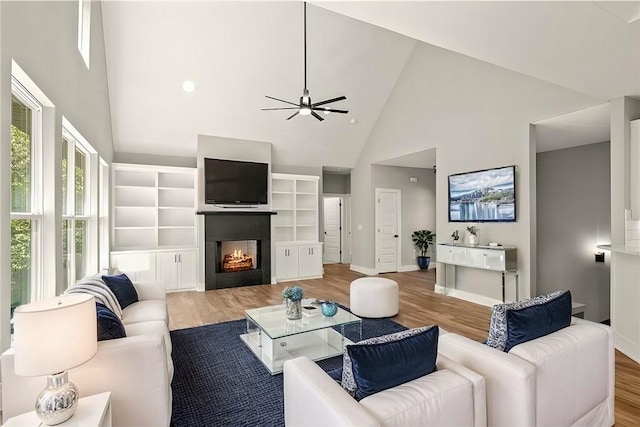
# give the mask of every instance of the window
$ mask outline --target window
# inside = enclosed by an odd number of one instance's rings
[[[92,257],[97,257],[97,251],[93,250],[92,236],[97,233],[91,223],[93,211],[91,204],[91,197],[97,198],[97,191],[92,188],[91,171],[92,148],[84,142],[76,131],[69,130],[68,125],[63,130],[62,157],[62,183],[63,207],[62,211],[63,221],[62,228],[63,236],[63,282],[68,286],[87,275],[91,268],[95,269],[95,263]]]
[[[90,35],[91,13],[91,0],[78,0],[79,11],[78,16],[78,48],[88,69],[90,66]]]
[[[11,116],[11,261],[11,314],[17,306],[34,300],[41,291],[41,251],[40,238],[42,194],[41,178],[40,173],[41,169],[41,119],[42,107],[37,101],[16,79],[12,77]]]

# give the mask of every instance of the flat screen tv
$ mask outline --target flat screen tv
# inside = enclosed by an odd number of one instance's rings
[[[264,163],[259,163],[217,159],[205,158],[205,203],[221,205],[259,205],[268,203],[268,165]]]
[[[449,222],[516,222],[515,165],[496,168],[449,175],[448,180]]]

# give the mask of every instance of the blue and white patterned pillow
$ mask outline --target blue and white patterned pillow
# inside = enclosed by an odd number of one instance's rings
[[[485,343],[488,346],[504,351],[508,337],[507,330],[507,311],[512,310],[516,310],[524,308],[543,304],[560,296],[568,291],[558,291],[545,295],[537,296],[533,298],[526,300],[509,303],[494,305],[490,323],[489,335]]]
[[[343,365],[341,386],[351,395],[354,396],[357,389],[357,385],[353,373],[351,359],[347,350],[348,345],[345,345],[343,353]],[[358,344],[370,344],[383,343],[400,340],[404,338],[412,336],[425,331],[433,326],[424,327],[406,330],[395,333],[372,338],[355,343]]]

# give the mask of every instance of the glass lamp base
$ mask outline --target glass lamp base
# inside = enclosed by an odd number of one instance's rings
[[[79,395],[78,388],[72,383],[68,381],[68,375],[66,371],[47,377],[47,388],[40,393],[36,400],[35,409],[36,413],[43,423],[50,426],[56,425],[64,422],[70,418],[74,414],[77,404]]]

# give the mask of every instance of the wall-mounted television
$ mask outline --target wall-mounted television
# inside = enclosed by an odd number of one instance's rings
[[[454,174],[448,177],[449,222],[515,222],[516,220],[515,166],[506,166],[497,168]]]
[[[204,172],[205,178],[205,203],[220,205],[259,205],[268,203],[268,164],[251,162],[205,158]]]

